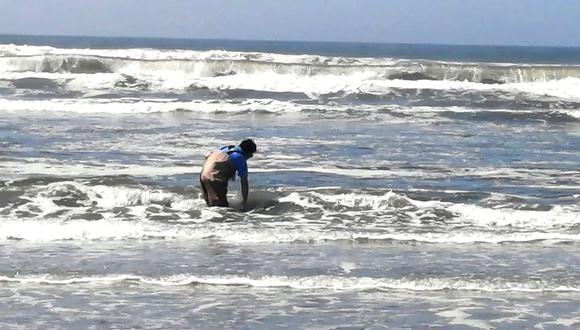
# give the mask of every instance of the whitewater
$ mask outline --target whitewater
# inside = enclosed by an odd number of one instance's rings
[[[576,328],[580,323],[580,55],[579,49],[446,46],[213,41],[0,36],[0,328],[20,329],[73,328],[213,329],[218,328],[356,329],[363,328]],[[198,182],[204,154],[220,146],[238,143],[247,136],[255,139],[259,150],[249,162],[251,211],[240,213],[239,181],[230,182],[229,198],[235,208],[206,208]]]

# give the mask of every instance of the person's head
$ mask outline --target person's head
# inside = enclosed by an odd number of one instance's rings
[[[252,139],[245,139],[240,143],[239,147],[241,148],[244,155],[246,159],[247,159],[251,158],[256,151],[257,150],[257,146],[256,145]]]

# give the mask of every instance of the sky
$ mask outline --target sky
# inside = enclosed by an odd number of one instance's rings
[[[580,46],[580,1],[576,0],[201,0],[0,0],[0,34],[154,37],[209,39],[322,41],[446,44]]]

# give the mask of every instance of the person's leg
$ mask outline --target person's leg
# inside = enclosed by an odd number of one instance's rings
[[[210,200],[209,198],[207,189],[206,184],[200,175],[200,185],[202,190],[202,194],[207,206],[211,206]]]
[[[215,194],[215,199],[213,205],[214,206],[228,207],[229,205],[228,201],[227,200],[227,182],[212,181],[211,183],[212,189]]]
[[[216,206],[224,206],[222,200],[219,189],[220,187],[219,182],[209,180],[205,180],[201,179],[203,188],[204,187],[206,195],[206,201],[207,205],[211,207]],[[217,186],[218,190],[215,190]],[[226,203],[227,205],[227,201],[226,199]]]

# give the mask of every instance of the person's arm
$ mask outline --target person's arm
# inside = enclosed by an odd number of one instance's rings
[[[243,199],[242,206],[242,210],[244,210],[244,211],[248,209],[247,205],[248,195],[249,189],[248,176],[244,176],[240,177],[242,195]]]

